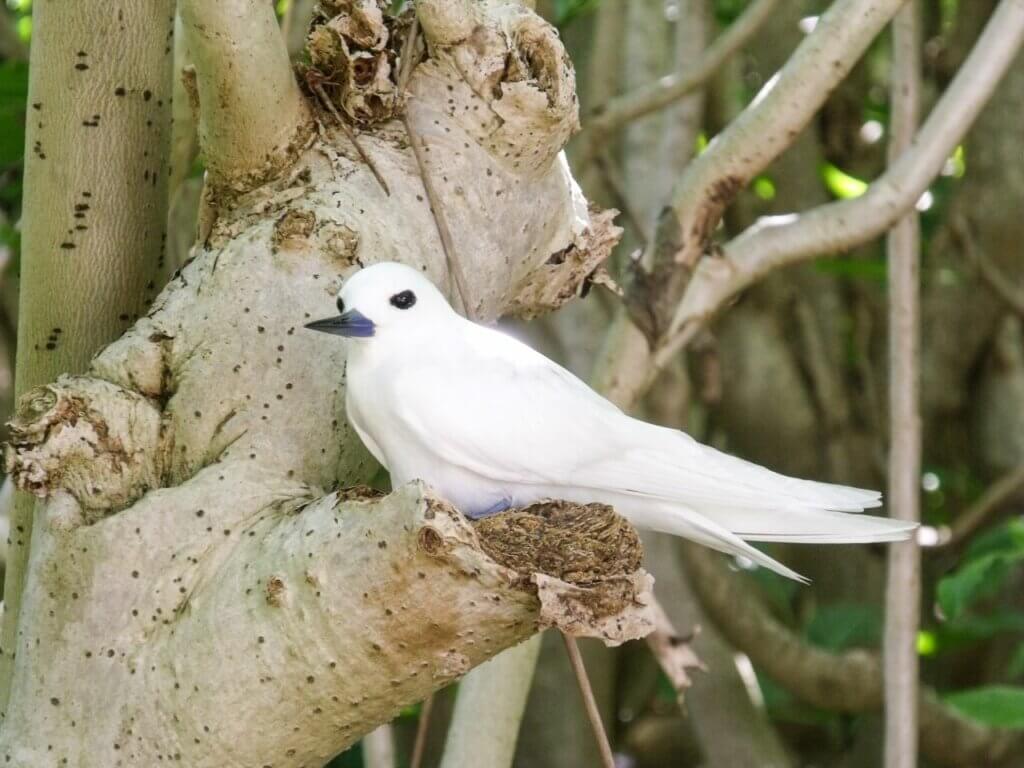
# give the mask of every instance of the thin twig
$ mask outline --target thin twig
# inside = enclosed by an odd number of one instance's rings
[[[1013,499],[1024,490],[1024,464],[1007,472],[986,489],[982,496],[957,517],[950,528],[948,537],[934,548],[934,551],[946,551],[958,548],[979,530],[987,524]]]
[[[614,758],[604,726],[576,640],[568,634],[562,633],[569,659],[578,683],[591,727],[601,753],[602,761],[605,768],[615,768]]]
[[[311,86],[321,102],[329,111],[355,148],[360,157],[369,169],[386,194],[390,197],[390,192],[387,184],[371,159],[361,146],[353,129],[342,117],[320,83],[316,83]]]
[[[889,285],[889,333],[890,431],[888,508],[892,518],[914,522],[920,521],[921,418],[920,413],[920,225],[913,207],[897,222],[887,237]],[[889,549],[883,648],[884,710],[884,768],[915,768],[918,763],[918,712],[919,666],[916,641],[920,617],[921,570],[919,546],[914,538],[893,544]],[[891,129],[887,160],[892,165],[910,148],[917,130],[921,81],[921,36],[918,0],[909,0],[896,16],[893,25],[893,57],[890,92]]]
[[[595,161],[604,182],[615,198],[616,204],[625,214],[636,233],[637,238],[641,247],[646,249],[648,242],[648,236],[644,225],[639,215],[629,199],[624,183],[607,152],[602,152],[597,157]]]
[[[1012,280],[1006,277],[1003,273],[976,244],[968,223],[963,216],[956,216],[952,222],[951,227],[954,237],[958,241],[968,260],[975,264],[982,279],[996,295],[1001,300],[1016,314],[1024,319],[1024,294]]]
[[[594,110],[580,135],[580,140],[585,148],[582,157],[583,163],[599,158],[598,149],[613,132],[631,121],[670,106],[701,87],[739,50],[749,41],[770,17],[779,0],[756,0],[711,44],[691,67],[611,100]]]
[[[412,128],[407,112],[403,110],[402,119],[420,174],[421,179],[442,245],[444,251],[449,272],[454,280],[457,296],[464,314],[469,319],[476,319],[467,298],[466,279],[462,272],[461,264],[457,258],[453,240],[440,200],[427,169],[425,157],[426,152],[421,138]],[[412,71],[419,25],[418,17],[414,22],[403,47],[402,55],[403,59],[398,81],[400,94],[404,97],[405,89]]]
[[[426,743],[434,701],[434,696],[433,694],[422,702],[410,764],[410,768],[420,768],[425,750]]]

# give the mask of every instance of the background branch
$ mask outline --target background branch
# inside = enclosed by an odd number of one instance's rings
[[[686,567],[693,585],[705,609],[725,636],[770,677],[808,702],[825,709],[847,712],[876,712],[882,705],[882,668],[877,656],[861,649],[835,654],[807,644],[777,620],[764,605],[741,582],[742,577],[729,573],[721,555],[687,543],[684,547]],[[939,766],[995,765],[1024,746],[1020,734],[989,729],[959,714],[940,701],[933,690],[923,687],[919,700],[921,719],[919,730],[922,751]]]
[[[920,228],[916,211],[912,208],[889,232],[887,243],[889,282],[889,374],[890,392],[889,491],[886,501],[890,517],[920,522],[921,433],[920,398]],[[917,758],[919,663],[917,649],[921,593],[920,549],[915,538],[889,547],[883,647],[885,730],[884,765],[888,768],[916,768]],[[893,58],[890,89],[890,131],[888,156],[891,163],[910,148],[917,128],[921,87],[921,36],[920,9],[916,0],[909,0],[893,21]]]
[[[741,49],[760,29],[774,11],[780,0],[754,0],[735,21],[705,49],[699,59],[681,70],[642,87],[636,87],[606,103],[597,106],[586,116],[583,129],[576,139],[583,147],[579,154],[581,165],[591,161],[611,134],[631,121],[668,107],[705,85],[726,61]]]
[[[902,4],[903,0],[837,0],[819,19],[813,32],[806,37],[783,67],[763,88],[751,103],[687,169],[675,187],[670,203],[675,218],[665,222],[655,249],[670,247],[676,261],[691,268],[698,262],[724,210],[742,188],[792,143]]]
[[[884,232],[915,204],[970,127],[1015,56],[1024,38],[1024,4],[1018,0],[1002,0],[965,63],[932,111],[912,145],[862,196],[825,205],[804,213],[763,219],[723,246],[721,257],[701,259],[673,316],[669,332],[654,356],[655,370],[665,365],[732,296],[773,270],[803,260],[848,249],[868,241]]]

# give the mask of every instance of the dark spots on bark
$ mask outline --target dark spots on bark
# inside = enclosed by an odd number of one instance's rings
[[[127,91],[124,86],[119,86],[115,88],[114,92],[116,96],[121,97],[125,96]]]
[[[273,576],[268,579],[266,587],[266,602],[270,605],[277,607],[283,603],[284,593],[286,586],[284,580],[279,576]]]

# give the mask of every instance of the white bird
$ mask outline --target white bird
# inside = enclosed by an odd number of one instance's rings
[[[865,543],[907,539],[915,524],[856,513],[882,504],[878,492],[787,477],[701,444],[683,432],[646,423],[627,415],[561,366],[504,333],[475,324],[457,314],[429,279],[408,266],[386,261],[360,270],[345,282],[336,298],[340,315],[308,324],[308,328],[348,337],[346,409],[348,418],[373,456],[388,469],[395,486],[420,478],[472,519],[545,499],[609,504],[638,527],[678,535],[731,555],[741,556],[788,577],[803,581],[801,576],[746,542]]]

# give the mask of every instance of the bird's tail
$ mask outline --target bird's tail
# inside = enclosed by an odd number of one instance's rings
[[[807,579],[750,544],[748,541],[840,544],[900,541],[910,537],[917,524],[873,516],[806,508],[774,508],[747,509],[714,505],[701,506],[699,510],[671,500],[633,497],[617,499],[619,510],[639,527],[684,537],[724,553],[741,557],[786,577],[803,582]]]

